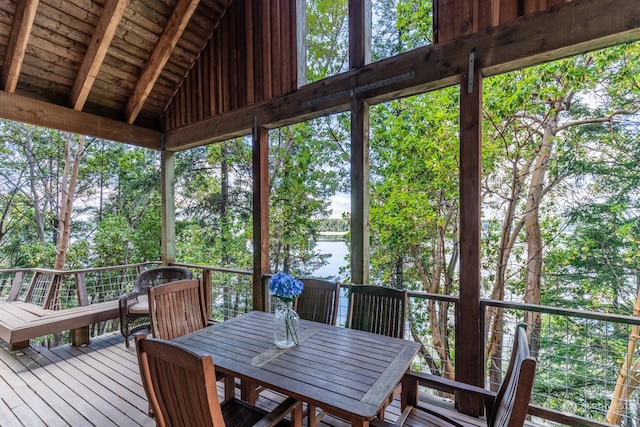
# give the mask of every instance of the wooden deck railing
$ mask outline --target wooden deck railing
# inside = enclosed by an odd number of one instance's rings
[[[483,317],[489,308],[502,310],[504,339],[499,357],[494,357],[492,366],[499,371],[491,373],[489,362],[486,366],[487,387],[491,387],[491,380],[499,378],[508,360],[511,344],[508,340],[516,324],[523,321],[525,312],[536,312],[541,314],[542,323],[535,337],[534,347],[538,357],[538,367],[530,411],[532,417],[573,426],[608,426],[604,421],[610,405],[611,395],[620,371],[620,361],[636,355],[626,355],[632,327],[640,325],[640,318],[629,316],[482,299],[480,304]],[[50,300],[51,307],[66,308],[114,299],[131,289],[139,270],[158,263],[145,263],[122,266],[66,271],[34,269],[0,270],[0,301],[29,300],[47,304],[46,287],[32,284],[47,283],[55,276],[59,276],[60,284],[59,300]],[[411,329],[411,338],[423,342],[423,348],[412,369],[441,374],[448,368],[455,372],[454,347],[457,297],[410,291],[410,313],[407,326]],[[224,320],[252,310],[252,275],[251,271],[178,263],[193,270],[211,289],[209,302],[214,319]],[[624,425],[637,425],[640,421],[636,409],[640,407],[640,390],[634,389],[624,412]],[[348,285],[344,283],[337,324],[343,326],[346,318]],[[93,325],[92,335],[118,329],[117,320],[109,324]],[[487,332],[482,330],[483,343],[487,341]]]

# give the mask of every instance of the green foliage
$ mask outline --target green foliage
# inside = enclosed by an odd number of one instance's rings
[[[317,224],[316,228],[318,232],[349,232],[349,222],[343,218],[321,218],[315,221]]]
[[[33,268],[52,268],[56,254],[56,247],[52,243],[44,242],[35,241],[27,243],[21,245],[21,262],[20,267]]]
[[[128,220],[125,216],[116,214],[105,215],[98,225],[98,228],[93,238],[96,261],[97,266],[107,266],[127,264],[130,258],[131,246],[131,230]]]
[[[348,25],[347,0],[315,0],[307,2],[306,24],[307,30],[307,82],[312,82],[346,71],[348,67]]]
[[[374,16],[372,34],[373,41],[372,54],[374,60],[378,60],[430,44],[432,40],[432,1],[416,0],[379,0],[374,3]]]
[[[402,262],[402,286],[411,289],[431,290],[450,286],[444,283],[448,279],[442,275],[442,283],[424,283],[420,273],[421,264],[429,269],[438,268],[447,269],[447,263],[456,258],[455,243],[447,243],[447,249],[441,246],[441,237],[446,236],[447,242],[455,242],[456,234],[458,186],[457,97],[452,89],[447,89],[377,106],[372,114],[371,195],[372,275],[379,281],[398,283],[398,261]],[[440,257],[442,249],[449,252],[449,260]],[[428,276],[435,278],[434,274],[429,271]]]
[[[314,121],[287,128],[283,128],[270,134],[270,160],[272,180],[270,190],[270,226],[272,271],[282,271],[298,275],[308,275],[322,265],[327,255],[320,255],[315,249],[318,233],[316,218],[328,216],[329,199],[340,189],[339,181],[345,177],[339,166],[344,158],[340,145],[343,141],[335,139],[336,133],[331,133],[330,126],[336,126],[329,121]]]

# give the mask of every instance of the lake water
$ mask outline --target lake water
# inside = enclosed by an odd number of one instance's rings
[[[322,253],[332,255],[327,259],[328,263],[311,274],[310,277],[323,278],[342,282],[346,282],[346,277],[351,274],[349,270],[341,275],[339,271],[341,267],[348,267],[348,262],[345,258],[349,253],[346,241],[343,239],[335,239],[331,240],[326,240],[318,241],[317,246],[318,251]],[[338,325],[345,326],[347,311],[348,302],[346,294],[343,292],[340,298],[337,321]]]
[[[326,240],[318,241],[317,248],[320,253],[332,255],[327,259],[328,264],[320,268],[311,274],[311,276],[319,278],[332,278],[335,280],[339,280],[347,276],[349,272],[340,275],[339,270],[342,267],[348,267],[348,262],[345,258],[349,253],[346,242],[343,238],[338,240]]]

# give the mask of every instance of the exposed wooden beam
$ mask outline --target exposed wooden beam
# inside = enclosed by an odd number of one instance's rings
[[[391,58],[367,65],[356,71],[350,71],[322,81],[308,85],[293,93],[274,99],[268,104],[262,103],[168,132],[166,136],[167,149],[179,150],[249,134],[256,118],[259,125],[271,128],[295,123],[350,109],[351,88],[356,91],[358,97],[372,104],[398,97],[408,96],[457,84],[461,74],[468,71],[468,53],[475,49],[476,67],[488,76],[626,42],[640,39],[640,17],[637,0],[574,0],[555,9],[493,28],[481,33],[438,45],[428,46]]]
[[[270,269],[269,246],[269,201],[268,140],[269,134],[267,128],[255,127],[253,135],[252,148],[253,168],[253,248],[253,310],[265,310],[267,306],[266,301],[266,291],[262,279],[263,275],[269,273]]]
[[[0,91],[0,118],[8,119],[40,126],[121,142],[152,149],[160,149],[162,134],[157,131],[128,124],[118,121],[56,105],[15,94]]]
[[[351,101],[351,157],[350,161],[351,191],[351,219],[350,226],[351,234],[350,239],[351,245],[351,283],[368,284],[370,264],[369,249],[370,232],[369,225],[370,221],[369,156],[369,105],[357,96],[352,96]],[[351,69],[359,69],[369,63],[371,58],[371,2],[367,0],[349,0],[349,63]]]
[[[140,76],[125,109],[125,116],[127,123],[131,124],[134,122],[168,60],[172,52],[185,29],[198,5],[200,0],[180,0],[176,7],[163,32],[155,46],[150,58]]]
[[[459,303],[457,307],[455,369],[455,378],[460,381],[477,386],[484,386],[483,361],[484,351],[483,347],[480,305],[481,259],[480,235],[481,225],[481,176],[482,154],[482,76],[480,72],[474,71],[472,75],[462,74],[460,84],[460,164],[459,168],[460,216],[459,250],[460,278]],[[481,406],[476,396],[462,394],[457,400],[458,408],[464,413],[476,416],[481,415]]]
[[[104,7],[95,31],[89,44],[70,94],[70,104],[74,110],[81,111],[98,74],[100,68],[106,55],[117,28],[121,20],[129,0],[107,0]]]
[[[20,0],[17,4],[12,27],[8,43],[6,48],[5,59],[2,71],[2,84],[5,91],[12,93],[15,91],[25,55],[29,38],[35,17],[39,0]]]
[[[162,209],[161,220],[161,228],[162,232],[161,243],[161,256],[163,265],[167,265],[176,261],[176,247],[175,210],[175,154],[166,150],[162,150],[161,155],[161,205]]]

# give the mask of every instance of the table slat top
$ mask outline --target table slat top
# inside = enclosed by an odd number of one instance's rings
[[[175,340],[201,354],[209,354],[213,357],[216,368],[244,379],[249,379],[290,396],[314,404],[339,415],[354,414],[365,419],[370,419],[374,417],[395,385],[399,382],[419,349],[419,343],[308,321],[301,321],[300,345],[290,349],[278,349],[273,342],[273,314],[255,311],[179,338]]]

